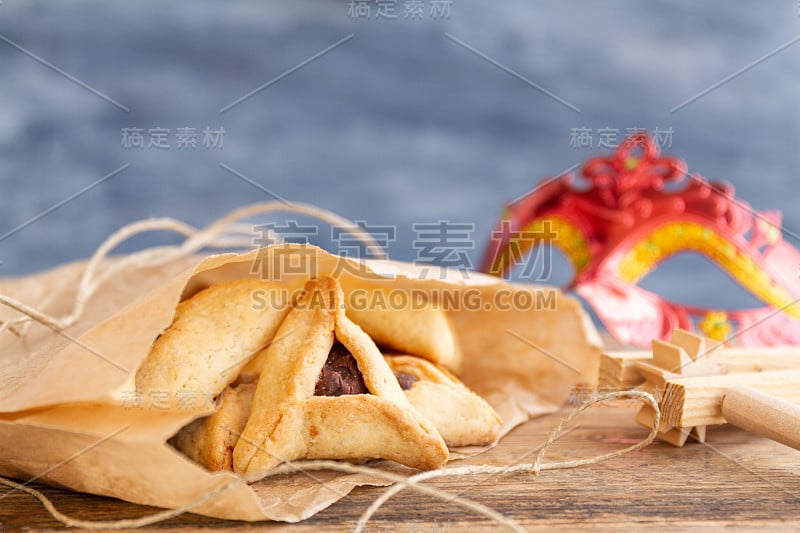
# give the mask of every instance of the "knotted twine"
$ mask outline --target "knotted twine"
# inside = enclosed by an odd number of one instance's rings
[[[527,472],[537,475],[544,470],[566,469],[596,464],[640,450],[650,444],[656,437],[661,416],[658,404],[652,395],[643,391],[630,390],[612,392],[596,396],[583,403],[559,423],[542,446],[534,462],[505,466],[473,465],[439,469],[410,476],[398,475],[375,468],[328,460],[287,462],[256,478],[243,477],[214,490],[187,505],[138,518],[104,521],[89,521],[73,518],[60,512],[43,493],[23,483],[0,477],[0,483],[12,488],[6,495],[18,489],[37,498],[51,515],[66,526],[91,530],[140,528],[179,516],[242,484],[289,473],[331,470],[344,473],[368,475],[393,484],[367,508],[358,521],[354,531],[360,533],[375,513],[392,497],[406,488],[447,503],[453,503],[482,515],[514,531],[525,531],[518,524],[509,518],[477,502],[420,483],[440,477],[474,475],[498,475]],[[71,312],[59,318],[53,317],[22,302],[0,294],[0,302],[25,316],[0,323],[0,334],[7,332],[20,336],[27,331],[16,326],[36,321],[58,331],[68,328],[80,319],[90,298],[105,281],[125,267],[150,267],[180,259],[207,248],[247,248],[253,246],[253,226],[238,221],[255,215],[283,211],[311,216],[331,225],[345,229],[364,243],[371,254],[378,258],[386,258],[384,250],[365,229],[331,212],[309,204],[291,204],[274,201],[254,204],[237,209],[208,226],[199,229],[172,218],[151,218],[131,223],[117,230],[100,245],[86,264]],[[627,448],[589,458],[543,463],[544,456],[569,423],[587,408],[597,403],[623,397],[637,398],[650,405],[655,414],[653,428],[645,439]],[[152,247],[130,254],[113,263],[103,273],[98,273],[99,268],[113,249],[133,236],[150,231],[171,231],[187,237],[180,245]],[[264,236],[269,243],[283,242],[278,235],[267,228]]]

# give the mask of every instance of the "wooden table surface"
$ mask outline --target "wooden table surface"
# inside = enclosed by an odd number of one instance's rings
[[[449,478],[430,482],[435,486],[480,502],[518,521],[529,530],[586,528],[616,530],[651,530],[655,527],[668,528],[745,526],[800,531],[800,452],[727,426],[710,427],[706,445],[691,441],[684,449],[658,443],[638,452],[597,465],[568,470],[546,471],[537,477],[527,474]],[[468,531],[496,529],[491,522],[466,510],[406,491],[388,502],[368,525],[367,531],[434,532]],[[628,406],[606,406],[590,409],[574,422],[570,432],[559,440],[546,459],[553,460],[595,455],[628,446],[648,434],[634,422],[635,408]],[[348,531],[381,489],[358,488],[346,498],[302,524],[259,523],[255,524],[210,519],[191,513],[148,528],[179,531],[203,528],[302,532],[323,530]],[[477,464],[506,464],[531,461],[551,429],[571,410],[565,407],[561,412],[542,417],[517,428],[494,449],[467,461]],[[143,516],[156,510],[107,498],[85,495],[39,486],[63,513],[86,519],[110,519]],[[27,528],[58,528],[61,524],[50,517],[36,499],[17,491],[2,498],[0,505],[0,532]]]

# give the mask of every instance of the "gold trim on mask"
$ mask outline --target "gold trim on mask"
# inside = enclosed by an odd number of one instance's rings
[[[752,258],[738,249],[723,236],[712,229],[693,222],[675,222],[662,225],[645,238],[638,241],[622,257],[618,265],[618,271],[622,280],[631,283],[636,283],[662,261],[679,252],[686,251],[694,251],[702,254],[718,265],[746,289],[766,303],[777,309],[783,309],[792,316],[800,320],[800,305],[792,302],[796,299],[773,281],[767,273],[760,268]]]
[[[521,236],[509,239],[508,243],[495,259],[490,272],[496,275],[503,275],[507,269],[522,261],[526,254],[536,246],[546,243],[550,243],[563,252],[573,265],[576,275],[587,267],[590,261],[590,253],[588,245],[580,229],[564,218],[554,216],[536,219],[525,226],[518,232]],[[531,238],[524,234],[547,235],[554,235],[554,238]]]

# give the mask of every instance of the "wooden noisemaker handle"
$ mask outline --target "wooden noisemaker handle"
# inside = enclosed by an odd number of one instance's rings
[[[739,386],[728,390],[723,400],[722,409],[723,415],[727,422],[751,432],[776,441],[796,449],[800,450],[800,405],[772,396],[751,388]]]

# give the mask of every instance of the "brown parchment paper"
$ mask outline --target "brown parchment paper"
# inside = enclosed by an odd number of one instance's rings
[[[33,324],[22,338],[7,332],[0,336],[0,474],[166,508],[184,507],[236,479],[233,473],[209,473],[167,445],[166,440],[190,421],[210,411],[174,412],[149,406],[130,407],[121,396],[158,335],[171,324],[177,302],[211,284],[252,275],[279,281],[289,287],[301,287],[309,275],[268,268],[286,260],[286,253],[312,261],[315,275],[337,274],[346,293],[374,285],[425,293],[436,299],[442,292],[469,293],[481,306],[460,306],[448,311],[463,349],[462,380],[494,406],[504,421],[503,433],[532,417],[555,411],[576,385],[595,386],[601,344],[598,335],[578,302],[554,289],[510,284],[491,277],[388,261],[357,261],[336,256],[309,245],[277,245],[248,253],[186,258],[157,266],[125,268],[102,285],[89,302],[81,320],[60,334],[41,324]],[[298,521],[309,517],[346,495],[354,486],[386,484],[370,476],[317,472],[274,477],[252,485],[240,484],[192,510],[203,515],[229,519]],[[73,263],[30,277],[0,280],[0,292],[58,318],[71,310],[84,263]],[[538,297],[541,304],[524,307],[507,305],[516,296]],[[403,467],[383,461],[375,465],[398,472],[412,473]],[[14,311],[0,307],[0,320],[18,316]],[[501,292],[507,297],[505,306],[492,305]]]

